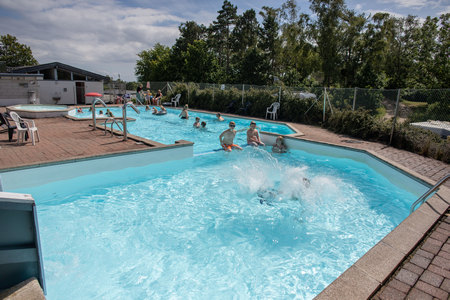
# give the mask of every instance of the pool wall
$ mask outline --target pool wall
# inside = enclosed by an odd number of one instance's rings
[[[41,165],[37,165],[31,168],[25,168],[0,171],[2,186],[5,191],[10,191],[26,187],[42,185],[51,182],[69,179],[81,176],[127,168],[138,167],[146,165],[188,158],[193,156],[193,143],[184,141],[180,141],[180,143],[168,146],[164,148],[158,148],[150,150],[131,152],[120,155],[115,154],[107,156],[94,157],[87,159],[70,160],[60,163]]]
[[[355,149],[309,141],[296,139],[296,138],[285,137],[286,146],[291,149],[299,150],[318,155],[322,155],[346,159],[350,159],[367,165],[377,172],[381,174],[392,183],[397,186],[412,193],[418,197],[427,191],[431,186],[429,183],[417,178],[371,154],[364,150],[357,150]],[[263,142],[267,145],[274,145],[277,135],[262,131],[260,135]]]

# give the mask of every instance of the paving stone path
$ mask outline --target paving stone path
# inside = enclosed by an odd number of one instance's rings
[[[373,298],[374,300],[417,299],[425,300],[440,299],[445,300],[449,299],[450,287],[450,210],[448,210],[438,223],[423,241],[409,257],[404,262],[397,270],[391,278],[377,294]]]

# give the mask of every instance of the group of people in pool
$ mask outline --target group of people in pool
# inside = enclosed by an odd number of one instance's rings
[[[249,127],[237,130],[235,128],[236,125],[234,121],[229,122],[229,128],[221,133],[219,137],[220,145],[225,151],[230,152],[234,149],[242,150],[242,147],[234,143],[234,139],[237,133],[247,130],[247,144],[256,147],[265,145],[261,140],[257,127],[256,123],[252,120]],[[288,150],[285,144],[283,136],[278,136],[275,143],[272,148],[272,152],[277,153],[284,153]],[[189,119],[188,103],[183,108],[179,115],[180,119]],[[206,122],[204,121],[200,122],[200,118],[197,116],[193,125],[194,128],[206,128]],[[161,105],[159,111],[154,106],[152,114],[158,115],[162,115],[167,114],[167,110]],[[226,120],[218,113],[216,114],[217,120],[221,122]],[[149,105],[146,105],[146,111],[150,110]]]
[[[234,121],[229,122],[229,128],[220,134],[219,138],[220,144],[225,151],[230,152],[234,149],[242,150],[242,147],[234,143],[234,139],[237,133],[247,130],[247,144],[255,147],[262,146],[266,145],[261,141],[259,133],[255,122],[251,121],[249,127],[237,130],[235,128],[236,125]],[[284,142],[284,138],[282,136],[278,136],[275,143],[272,148],[272,152],[279,153],[284,153],[288,150]]]

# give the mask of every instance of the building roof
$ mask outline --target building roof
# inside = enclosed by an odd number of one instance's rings
[[[57,69],[61,69],[66,71],[71,72],[90,77],[97,80],[106,80],[107,78],[108,77],[102,75],[91,72],[58,62],[51,62],[53,63],[42,64],[34,66],[18,67],[17,67],[10,71],[13,73],[28,73],[40,71],[57,68]]]

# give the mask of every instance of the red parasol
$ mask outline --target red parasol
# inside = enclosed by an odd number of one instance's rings
[[[94,92],[90,92],[90,93],[85,94],[85,96],[92,97],[102,97],[102,94]]]

